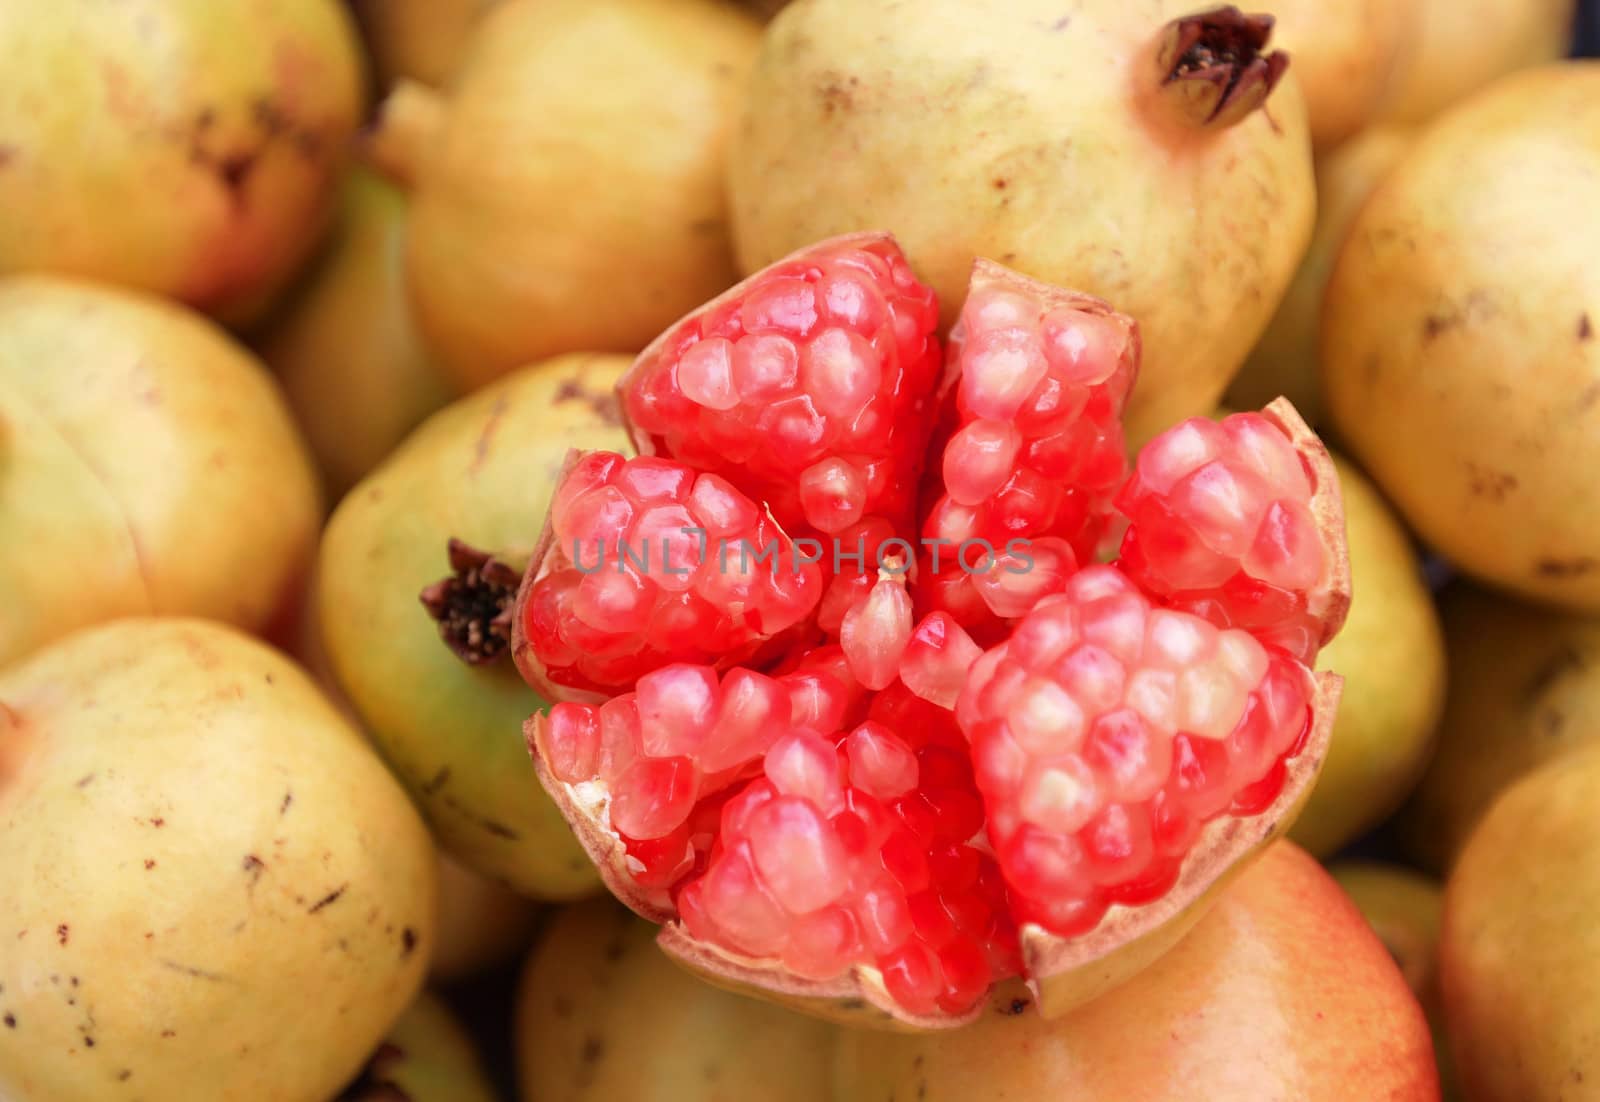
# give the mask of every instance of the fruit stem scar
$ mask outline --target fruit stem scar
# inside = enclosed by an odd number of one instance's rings
[[[474,666],[489,665],[504,655],[511,644],[511,610],[521,578],[521,571],[496,557],[452,537],[447,548],[452,574],[424,588],[418,597],[431,618],[435,620],[444,643],[461,661]]]
[[[1157,50],[1157,62],[1163,75],[1161,90],[1189,125],[1223,128],[1240,121],[1263,104],[1288,68],[1289,55],[1282,50],[1263,54],[1275,21],[1270,14],[1246,14],[1230,5],[1176,19],[1166,26]]]

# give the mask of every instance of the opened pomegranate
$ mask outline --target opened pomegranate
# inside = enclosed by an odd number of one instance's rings
[[[595,452],[571,460],[554,494],[543,547],[525,574],[515,613],[514,655],[525,676],[561,701],[526,725],[539,775],[620,899],[663,926],[662,947],[716,982],[753,989],[833,1016],[930,1028],[969,1020],[996,981],[1025,977],[1045,1013],[1059,1013],[1130,976],[1181,937],[1223,878],[1290,822],[1323,757],[1338,679],[1311,673],[1311,660],[1342,622],[1349,591],[1339,491],[1324,449],[1285,402],[1221,421],[1190,420],[1151,441],[1128,473],[1119,418],[1139,361],[1136,326],[1105,304],[980,261],[941,373],[934,302],[885,234],[827,240],[760,273],[670,330],[619,384],[642,458]],[[1121,551],[1111,564],[1096,561],[1121,531]],[[849,470],[835,486],[816,471]]]

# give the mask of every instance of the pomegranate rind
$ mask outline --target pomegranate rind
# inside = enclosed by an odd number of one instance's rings
[[[1287,832],[1306,803],[1326,758],[1343,681],[1336,673],[1315,673],[1310,725],[1302,746],[1285,764],[1285,781],[1277,798],[1261,812],[1246,816],[1224,815],[1207,823],[1184,860],[1176,883],[1159,899],[1135,906],[1113,904],[1097,926],[1086,934],[1065,939],[1029,922],[1020,929],[1021,951],[1028,983],[1040,1014],[1057,1018],[1133,977],[1175,945],[1200,919],[1223,888],[1273,842]]]
[[[1353,599],[1348,539],[1339,478],[1331,456],[1321,439],[1306,423],[1288,398],[1278,397],[1261,410],[1262,415],[1286,435],[1306,466],[1313,483],[1313,493],[1308,505],[1326,553],[1322,578],[1308,593],[1307,610],[1321,625],[1320,645],[1327,646],[1342,627]]]

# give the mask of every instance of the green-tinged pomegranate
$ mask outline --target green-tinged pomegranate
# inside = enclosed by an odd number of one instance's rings
[[[1165,957],[1125,985],[1057,1021],[1042,1019],[1023,997],[1001,997],[969,1028],[942,1036],[885,1036],[852,1031],[843,1035],[836,1074],[838,1102],[961,1102],[982,1098],[1043,1102],[1077,1098],[1128,1102],[1169,1102],[1176,1099],[1293,1099],[1297,1102],[1336,1102],[1350,1098],[1435,1102],[1439,1090],[1425,1018],[1397,968],[1354,906],[1313,860],[1289,843],[1278,843],[1226,890],[1206,917]]]
[[[446,849],[467,865],[536,898],[571,898],[595,889],[595,876],[552,805],[534,790],[534,775],[517,734],[520,723],[545,702],[522,683],[508,661],[469,667],[442,645],[438,627],[418,599],[419,593],[453,572],[448,546],[454,537],[519,562],[533,549],[554,482],[569,449],[623,447],[626,440],[611,389],[627,362],[619,357],[576,355],[534,365],[438,413],[414,432],[388,460],[350,493],[329,522],[320,555],[318,618],[330,668],[370,735],[417,801]]]
[[[0,611],[0,666],[82,625],[130,614],[199,615],[258,630],[291,615],[314,547],[320,510],[314,470],[277,389],[263,367],[210,323],[184,308],[133,292],[52,276],[18,276],[0,280]]]
[[[1393,90],[1398,64],[1415,40],[1420,0],[1263,0],[1254,8],[1274,15],[1274,42],[1289,52],[1296,76],[1304,92],[1312,141],[1319,152],[1331,149],[1363,129],[1375,117]],[[1325,201],[1320,179],[1317,191],[1319,204]]]
[[[277,652],[223,625],[198,620],[131,618],[77,632],[0,671],[0,883],[0,1093],[7,1099],[214,1099],[220,1102],[329,1099],[350,1079],[422,983],[434,937],[435,881],[432,843],[406,796],[362,739],[301,670]]]
[[[1472,834],[1447,882],[1441,945],[1441,972],[1445,1018],[1456,1066],[1466,1096],[1474,1102],[1565,1102],[1594,1098],[1600,1071],[1594,1023],[1600,1020],[1600,931],[1593,919],[1593,901],[1600,892],[1600,836],[1595,829],[1596,808],[1600,805],[1600,748],[1590,747],[1561,761],[1550,763],[1511,786],[1495,803]]]
[[[1401,835],[1410,854],[1431,870],[1446,870],[1475,825],[1502,789],[1537,766],[1600,740],[1600,617],[1569,614],[1457,584],[1444,594],[1441,607],[1448,659],[1449,683],[1436,752],[1401,819]]]
[[[551,923],[523,973],[516,1017],[517,1059],[524,1102],[607,1102],[616,1098],[644,1102],[747,1102],[823,1102],[829,1097],[828,1076],[837,1030],[815,1019],[718,990],[687,975],[655,947],[650,926],[609,901],[594,901],[563,910]]]
[[[363,32],[375,70],[375,79],[382,90],[403,77],[436,87],[444,87],[455,74],[477,22],[498,0],[352,0],[352,6]]]
[[[1412,142],[1410,133],[1399,128],[1373,127],[1320,158],[1317,164],[1317,220],[1310,247],[1277,311],[1227,392],[1230,403],[1241,408],[1256,407],[1280,395],[1288,397],[1311,425],[1320,427],[1325,423],[1319,364],[1319,327],[1325,290],[1340,248],[1359,209],[1375,187]]]
[[[334,1102],[496,1102],[498,1095],[490,1083],[472,1041],[450,1010],[434,995],[424,992],[398,1019],[357,1077]]]
[[[1023,974],[1048,1014],[1060,1013],[1129,977],[1178,940],[1220,884],[1292,820],[1323,759],[1339,680],[1309,667],[1343,619],[1350,591],[1338,482],[1324,449],[1285,402],[1217,422],[1196,418],[1157,436],[1128,471],[1119,416],[1140,360],[1137,327],[1106,304],[979,260],[948,349],[936,342],[938,305],[887,234],[857,233],[817,243],[755,275],[682,320],[644,351],[619,386],[639,457],[593,450],[565,467],[511,616],[515,659],[530,683],[559,703],[526,726],[541,780],[620,899],[662,925],[661,946],[714,981],[857,1022],[944,1029],[975,1017],[992,985]],[[1114,530],[1122,533],[1114,563],[1094,559]]]
[[[407,268],[413,303],[423,333],[460,385],[475,387],[529,361],[576,350],[638,351],[667,323],[734,281],[723,170],[726,145],[759,36],[755,22],[733,7],[709,0],[516,0],[498,5],[480,24],[447,97],[414,83],[402,83],[383,107],[370,150],[377,163],[411,187],[412,204],[407,232]]]
[[[1304,102],[1292,78],[1277,85],[1285,56],[1268,52],[1266,22],[1237,16],[1189,17],[1195,6],[1172,0],[925,0],[913,8],[887,0],[804,0],[780,12],[765,37],[730,160],[735,243],[748,272],[818,238],[878,227],[897,235],[918,275],[937,291],[947,325],[955,321],[974,257],[986,257],[1046,281],[1102,297],[1136,320],[1143,336],[1144,366],[1130,408],[1129,435],[1143,441],[1182,417],[1209,412],[1270,318],[1309,240],[1315,211]]]
[[[1409,124],[1424,122],[1507,73],[1558,59],[1568,52],[1577,0],[1408,0],[1402,3],[1396,5],[1417,7],[1415,31],[1402,56],[1381,117],[1387,121]]]
[[[1459,1096],[1444,1027],[1439,975],[1439,951],[1443,906],[1443,885],[1435,879],[1402,866],[1363,860],[1342,860],[1327,869],[1350,896],[1396,962],[1427,1016],[1433,1039],[1444,1099],[1453,1100]]]
[[[389,183],[358,169],[344,180],[340,215],[326,253],[257,347],[278,375],[334,498],[339,497],[382,460],[417,424],[448,401],[452,393],[413,327],[402,273],[406,202]]]
[[[254,316],[311,250],[331,210],[333,180],[360,117],[363,82],[354,28],[338,0],[285,0],[275,3],[217,3],[212,0],[9,0],[0,11],[0,63],[6,72],[0,103],[0,273],[45,269],[159,292],[233,321]]]
[[[1345,241],[1328,288],[1321,328],[1323,381],[1332,422],[1353,453],[1425,540],[1472,575],[1531,597],[1600,612],[1600,455],[1600,269],[1592,261],[1600,247],[1600,209],[1594,181],[1600,174],[1600,61],[1562,63],[1510,77],[1453,110],[1424,132],[1363,207]]]
[[[430,964],[430,978],[439,983],[474,975],[516,957],[531,939],[538,912],[537,906],[511,889],[476,872],[441,851],[439,865],[439,915],[435,948]]]
[[[1323,772],[1289,836],[1320,858],[1331,854],[1388,816],[1412,789],[1429,760],[1445,693],[1446,661],[1440,622],[1413,546],[1401,523],[1368,480],[1346,462],[1335,457],[1347,520],[1354,599],[1341,633],[1319,654],[1318,666],[1340,672],[1345,685]]]

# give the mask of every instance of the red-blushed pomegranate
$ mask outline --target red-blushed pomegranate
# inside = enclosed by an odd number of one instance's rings
[[[834,1015],[931,1029],[970,1019],[996,981],[1024,976],[1045,1013],[1059,1013],[1130,976],[1177,940],[1234,867],[1289,824],[1324,755],[1338,681],[1310,673],[1317,646],[1337,629],[1349,596],[1342,516],[1330,460],[1285,402],[1207,429],[1187,422],[1150,442],[1129,476],[1118,417],[1138,364],[1136,327],[1107,306],[980,262],[942,382],[944,462],[922,496],[927,516],[963,507],[983,519],[953,543],[994,540],[983,567],[957,568],[977,603],[928,601],[929,546],[911,541],[917,456],[901,445],[930,438],[935,364],[907,373],[904,342],[875,344],[874,379],[897,378],[882,399],[916,421],[885,455],[899,475],[833,530],[816,523],[816,510],[783,516],[762,487],[778,469],[753,475],[699,435],[708,410],[682,393],[684,359],[647,352],[621,383],[622,402],[656,424],[652,440],[673,459],[593,453],[573,460],[553,499],[546,553],[525,574],[513,620],[518,667],[563,699],[525,727],[539,775],[620,899],[663,926],[662,947],[715,982],[751,988]],[[659,578],[619,560],[586,574],[587,545],[638,537],[641,513],[671,500],[677,527],[708,527],[689,503],[702,484],[717,487],[727,534],[779,549],[727,599],[707,595],[705,612],[673,642],[655,630]],[[820,244],[679,326],[690,351],[709,342],[695,327],[735,302],[742,312],[776,283],[820,318],[807,295],[837,256],[897,256],[888,237],[859,235]],[[849,569],[794,553],[830,538],[871,549]],[[722,585],[715,536],[693,561],[687,587]],[[581,645],[598,628],[626,660],[597,677],[567,675],[612,653]],[[1124,559],[1094,564],[1122,510]],[[765,462],[758,406],[743,430]],[[837,435],[804,461],[841,459]],[[766,615],[774,591],[783,616]]]
[[[908,523],[915,483],[923,461],[940,358],[937,336],[938,307],[931,290],[917,280],[892,238],[885,234],[854,234],[803,249],[757,273],[672,327],[645,350],[621,384],[623,411],[640,452],[667,455],[721,476],[768,505],[786,531],[839,533],[866,516],[883,515],[902,527]]]
[[[940,466],[929,472],[925,494],[933,504],[924,522],[920,581],[924,599],[983,635],[1023,613],[1081,563],[1093,560],[1112,514],[1111,499],[1127,473],[1121,417],[1138,366],[1140,338],[1132,320],[1101,301],[1026,278],[989,261],[978,260],[950,345],[955,428],[943,448]],[[1012,541],[1028,541],[1031,569],[1018,571]]]
[[[791,541],[760,506],[719,475],[699,472],[680,462],[648,456],[626,459],[614,452],[590,452],[570,463],[555,489],[547,529],[536,557],[536,577],[523,608],[536,685],[554,697],[573,696],[572,690],[623,691],[648,672],[671,662],[731,663],[752,659],[773,639],[807,622],[821,598],[823,584],[816,557],[799,555]],[[779,562],[756,561],[769,545]]]

